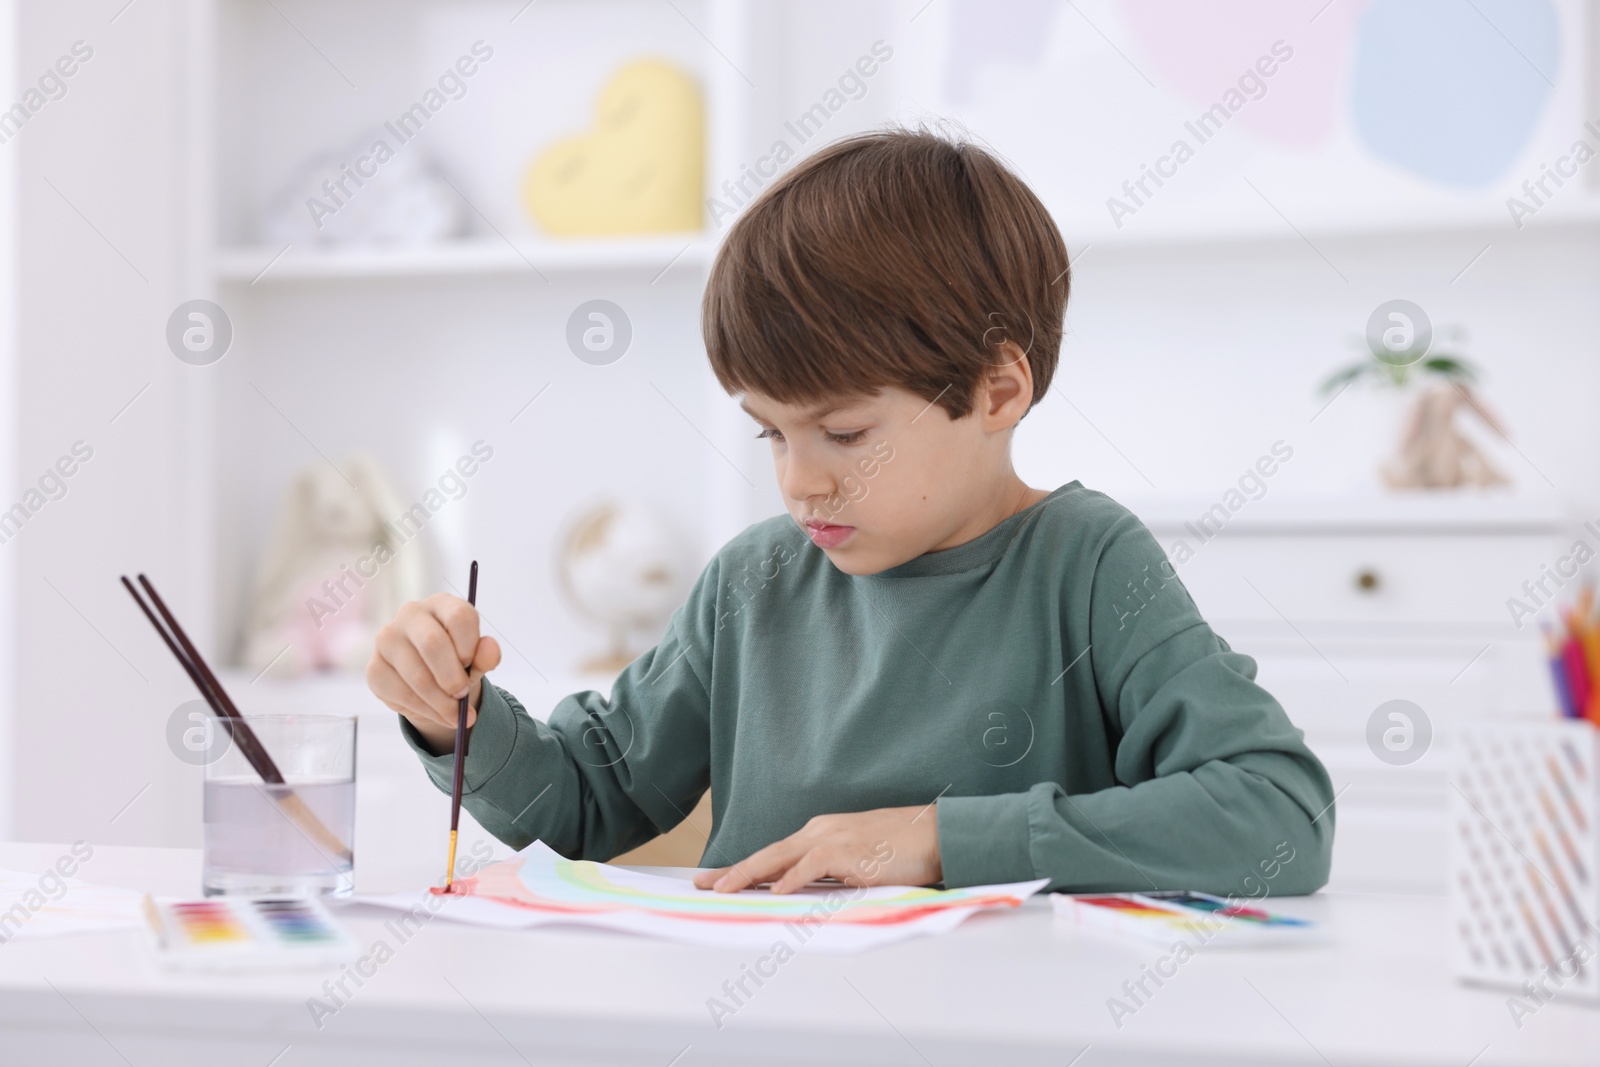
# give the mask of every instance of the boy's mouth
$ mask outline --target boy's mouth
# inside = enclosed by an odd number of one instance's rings
[[[803,525],[806,531],[816,545],[824,549],[836,548],[853,534],[855,527],[825,523],[819,520],[806,520]]]

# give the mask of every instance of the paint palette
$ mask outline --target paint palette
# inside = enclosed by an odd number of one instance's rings
[[[1051,897],[1057,917],[1069,918],[1079,925],[1170,943],[1181,937],[1201,945],[1246,945],[1303,943],[1322,939],[1322,929],[1313,922],[1263,910],[1250,900],[1222,898],[1201,892],[1168,892],[1071,895],[1058,894]]]
[[[1464,980],[1520,989],[1530,979],[1554,996],[1600,997],[1600,754],[1600,735],[1592,724],[1568,721],[1539,722],[1465,725],[1458,727],[1459,748],[1452,789],[1450,891],[1455,974]]]
[[[338,923],[319,900],[297,897],[243,898],[216,897],[197,900],[155,901],[146,897],[146,914],[159,958],[164,965],[181,969],[216,970],[258,970],[336,965],[354,958],[359,950],[356,940]]]

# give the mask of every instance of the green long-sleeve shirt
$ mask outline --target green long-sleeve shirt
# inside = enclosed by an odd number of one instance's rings
[[[538,838],[566,856],[607,859],[676,826],[711,787],[714,819],[702,864],[724,866],[800,829],[814,815],[934,803],[945,884],[951,887],[1048,877],[1052,888],[1086,891],[1184,888],[1256,896],[1269,872],[1272,893],[1309,893],[1326,882],[1333,835],[1333,794],[1327,774],[1277,702],[1254,682],[1255,664],[1210,630],[1149,531],[1118,503],[1073,481],[968,542],[865,577],[845,574],[785,515],[757,523],[729,542],[705,568],[659,644],[621,672],[608,698],[592,690],[565,697],[540,724],[507,692],[485,683],[467,760],[464,804],[486,829],[515,848]],[[440,790],[450,790],[453,757],[432,755],[404,719],[401,726]]]

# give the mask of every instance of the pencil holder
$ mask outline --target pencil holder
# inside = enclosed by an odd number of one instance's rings
[[[1600,743],[1596,728],[1587,722],[1544,721],[1521,723],[1469,724],[1458,728],[1457,762],[1452,784],[1450,893],[1455,973],[1461,980],[1515,989],[1516,1001],[1527,1014],[1552,997],[1600,999]]]

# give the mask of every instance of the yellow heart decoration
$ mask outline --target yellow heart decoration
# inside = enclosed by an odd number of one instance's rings
[[[619,68],[603,87],[596,104],[595,123],[588,131],[553,143],[531,161],[523,182],[523,204],[532,220],[549,234],[565,236],[624,235],[701,229],[704,161],[704,108],[699,87],[687,73],[662,59],[641,59]]]

